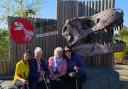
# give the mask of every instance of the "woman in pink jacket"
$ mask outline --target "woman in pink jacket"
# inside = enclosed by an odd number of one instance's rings
[[[67,64],[66,59],[63,58],[63,49],[61,47],[57,47],[54,51],[54,56],[50,57],[48,60],[48,65],[49,71],[51,78],[51,88],[54,89],[66,89],[65,86],[66,81],[65,83],[65,81],[66,77],[65,79],[67,70]]]

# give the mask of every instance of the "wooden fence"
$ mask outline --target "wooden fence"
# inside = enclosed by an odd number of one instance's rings
[[[74,17],[83,16],[90,16],[95,14],[106,9],[113,8],[114,8],[115,2],[115,0],[84,0],[86,1],[82,0],[57,0],[57,28],[59,31],[61,33],[62,28],[66,20]],[[113,65],[113,54],[111,53],[108,54],[98,55],[90,57],[85,57],[85,61],[87,65],[94,67],[100,67],[98,66],[107,67],[111,69]],[[89,38],[88,38],[90,43],[98,42],[99,43],[107,42],[108,44],[111,40],[112,42],[113,36],[113,31],[111,30],[110,29],[108,33],[102,32],[102,31],[98,33],[94,33],[89,36]],[[63,38],[59,43],[62,45],[65,45],[64,40]],[[61,34],[60,36],[60,38],[62,38]]]
[[[9,40],[10,44],[10,53],[9,58],[8,60],[0,61],[0,71],[0,75],[9,75],[14,73],[15,66],[22,56],[23,52],[27,49],[31,50],[33,52],[35,48],[36,47],[38,46],[42,48],[43,52],[43,58],[48,59],[49,56],[53,55],[53,51],[55,47],[59,46],[63,46],[62,47],[66,45],[66,43],[61,34],[61,31],[64,24],[67,19],[79,16],[89,16],[104,10],[110,8],[114,8],[115,1],[113,0],[91,0],[86,1],[74,0],[57,0],[57,20],[50,19],[28,18],[24,18],[26,19],[32,24],[35,31],[34,36],[31,42],[25,45],[20,45],[14,42],[15,41],[10,38]],[[106,54],[102,55],[99,55],[91,57],[85,57],[85,60],[86,64],[92,67],[104,66],[110,68],[111,70],[112,66],[113,54]],[[107,42],[112,41],[112,38],[113,34],[111,31],[107,33],[108,34],[102,32],[98,33],[93,33],[93,34],[89,36],[89,39],[90,43],[95,42],[99,42],[101,43],[105,41]],[[9,29],[11,24],[14,20],[18,18],[19,17],[8,17],[8,25]]]
[[[57,44],[59,44],[57,40],[58,40],[57,35],[58,37],[57,25],[57,21],[52,19],[43,19],[35,18],[37,19],[33,18],[23,18],[29,21],[32,25],[34,29],[34,35],[30,43],[29,43],[25,45],[21,45],[17,43],[12,39],[10,37],[9,41],[10,45],[9,53],[10,51],[9,60],[7,61],[0,61],[0,66],[1,70],[2,70],[4,71],[0,71],[0,75],[4,75],[13,74],[14,72],[15,67],[17,62],[21,59],[23,54],[25,50],[30,50],[33,54],[35,47],[41,47],[43,51],[43,57],[44,59],[48,59],[48,57],[53,55],[54,48],[57,46],[60,46]],[[19,19],[19,17],[8,17],[8,24],[9,28],[7,29],[9,29],[11,25],[14,20]]]

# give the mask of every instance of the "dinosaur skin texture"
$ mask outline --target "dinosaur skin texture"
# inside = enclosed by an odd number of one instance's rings
[[[88,37],[89,36],[93,34],[91,33],[97,33],[102,31],[104,33],[110,32],[111,31],[113,36],[114,30],[117,30],[123,26],[123,11],[120,9],[108,9],[106,10],[89,17],[85,16],[81,17],[75,17],[71,19],[66,20],[66,22],[64,26],[63,27],[62,31],[62,35],[65,39],[67,41],[68,45],[72,47],[73,50],[81,55],[91,56],[96,55],[110,53],[123,51],[125,49],[126,43],[122,41],[117,41],[119,40],[109,42],[109,43],[104,41],[104,42],[101,43],[97,42],[93,43],[89,43],[86,41]]]

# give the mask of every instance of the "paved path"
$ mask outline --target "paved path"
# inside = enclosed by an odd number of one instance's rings
[[[117,72],[119,72],[120,78],[120,88],[118,89],[128,89],[128,65],[115,65],[114,67]]]

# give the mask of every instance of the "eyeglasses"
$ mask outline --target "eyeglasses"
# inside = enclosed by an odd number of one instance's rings
[[[65,50],[65,52],[71,52],[71,50]]]

